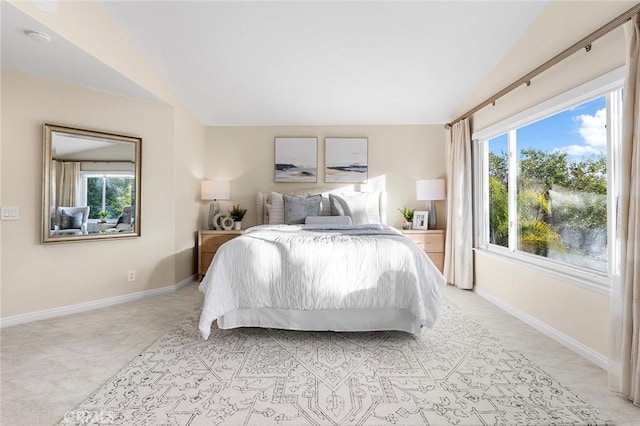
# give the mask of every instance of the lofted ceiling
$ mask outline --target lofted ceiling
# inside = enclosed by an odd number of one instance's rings
[[[0,63],[3,67],[15,69],[33,74],[104,91],[151,101],[160,101],[155,96],[104,64],[72,43],[54,33],[48,28],[4,1],[0,5],[0,37],[1,41],[0,58]],[[34,40],[26,36],[25,30],[37,31],[49,35],[52,40],[48,43]]]
[[[546,5],[546,1],[465,1],[356,2],[322,1],[275,2],[165,1],[101,1],[102,6],[115,23],[165,79],[182,100],[205,125],[328,125],[444,123],[452,119],[457,109],[489,73]],[[117,79],[123,77],[103,65],[104,72],[114,74],[113,78],[94,78],[94,67],[89,74],[74,72],[75,61],[53,59],[54,67],[39,67],[50,69],[51,77],[72,80],[85,86],[108,80],[130,95],[137,86]],[[18,58],[29,55],[23,48],[14,48],[12,44],[35,43],[23,35],[21,39],[14,33],[5,47],[5,6],[2,18],[2,64],[30,72],[42,62],[42,52],[30,61]],[[149,94],[139,87],[138,97],[148,98]],[[98,88],[119,93],[118,87]]]

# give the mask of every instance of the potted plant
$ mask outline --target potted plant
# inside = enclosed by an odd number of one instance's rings
[[[100,223],[106,223],[106,219],[107,219],[109,215],[108,212],[104,211],[100,211],[98,214],[100,218]]]
[[[409,209],[405,207],[401,208],[403,209],[398,209],[401,213],[403,215],[404,221],[402,225],[402,229],[404,230],[408,230],[412,228],[412,223],[415,210],[416,209]]]
[[[232,209],[228,210],[229,214],[234,221],[234,229],[237,230],[241,230],[241,224],[242,220],[247,212],[247,209],[242,209],[238,203],[237,205],[233,205]]]

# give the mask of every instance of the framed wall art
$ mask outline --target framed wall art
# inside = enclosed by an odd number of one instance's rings
[[[317,137],[275,137],[275,182],[317,182]]]
[[[325,138],[325,182],[330,183],[365,183],[368,178],[368,138]]]

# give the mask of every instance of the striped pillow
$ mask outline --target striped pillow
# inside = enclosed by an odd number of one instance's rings
[[[283,194],[275,192],[271,192],[271,204],[267,205],[268,209],[269,219],[269,224],[285,224],[284,211],[284,203]]]

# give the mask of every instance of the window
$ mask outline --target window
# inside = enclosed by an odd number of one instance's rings
[[[477,229],[476,246],[550,269],[582,278],[591,277],[598,283],[606,283],[614,267],[615,244],[611,244],[615,230],[616,149],[621,124],[620,114],[622,94],[620,72],[617,71],[474,135],[476,141],[477,197],[480,208],[476,220]]]
[[[133,173],[125,172],[82,172],[82,179],[84,200],[83,205],[88,205],[90,209],[89,219],[96,219],[101,218],[100,212],[107,212],[106,218],[116,219],[122,212],[124,207],[132,205],[134,186],[135,179]]]

